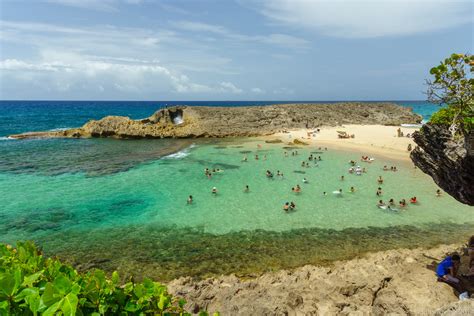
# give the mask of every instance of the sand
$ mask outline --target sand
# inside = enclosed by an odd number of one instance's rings
[[[285,143],[294,141],[295,138],[314,146],[326,146],[329,148],[336,148],[350,150],[355,150],[367,156],[381,156],[408,161],[410,160],[409,156],[410,152],[407,150],[409,143],[414,149],[415,144],[412,138],[404,137],[397,137],[397,129],[400,128],[404,135],[411,134],[419,129],[415,128],[408,128],[395,126],[373,125],[344,125],[342,126],[321,127],[320,132],[308,137],[308,133],[314,130],[301,129],[297,130],[291,130],[286,133],[277,133],[271,136],[266,137],[265,139],[272,139],[279,138]],[[342,139],[338,137],[337,131],[345,131],[349,134],[354,134],[355,138]]]

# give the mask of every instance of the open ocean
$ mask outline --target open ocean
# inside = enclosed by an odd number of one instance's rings
[[[416,247],[455,242],[471,234],[474,221],[474,209],[458,202],[446,194],[439,198],[434,198],[437,187],[431,179],[408,163],[382,158],[366,165],[368,172],[362,176],[348,175],[342,184],[340,174],[347,174],[348,160],[359,160],[359,153],[339,150],[312,148],[298,149],[300,155],[284,157],[282,144],[267,144],[257,149],[258,139],[132,140],[98,139],[44,139],[14,140],[6,138],[9,134],[77,127],[92,119],[98,119],[107,115],[125,115],[135,119],[147,117],[161,107],[173,105],[247,106],[289,102],[138,102],[0,101],[0,241],[13,243],[17,240],[33,239],[50,255],[57,255],[81,268],[96,266],[110,271],[117,270],[124,275],[147,276],[167,280],[186,275],[199,277],[232,273],[243,275],[310,264],[324,264],[336,259],[348,259],[366,252],[403,247]],[[376,180],[379,175],[384,175],[384,200],[418,197],[420,203],[398,211],[380,210],[375,205],[378,200],[374,193],[378,185]],[[426,119],[439,108],[424,101],[395,102],[410,107]],[[302,170],[300,163],[312,153],[323,159]],[[285,201],[295,201],[298,211],[287,214],[281,210]],[[285,173],[285,178],[267,179],[264,174],[266,169]],[[218,168],[224,170],[209,179],[202,174],[205,168]],[[257,161],[252,158],[246,164],[241,161],[245,154],[250,158],[255,154],[268,157]],[[398,165],[399,172],[382,172],[383,165]],[[304,191],[296,196],[290,189],[299,183]],[[185,201],[190,193],[194,198],[194,204],[188,206]],[[216,197],[209,192],[215,185],[219,191]],[[341,188],[344,193],[339,196],[331,193]],[[244,185],[250,185],[250,193],[243,192]],[[355,193],[348,192],[351,186],[357,187]],[[303,176],[310,181],[306,184],[301,183]]]

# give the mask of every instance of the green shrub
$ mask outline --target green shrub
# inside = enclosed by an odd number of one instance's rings
[[[123,285],[120,284],[117,272],[112,273],[111,278],[107,278],[104,271],[97,269],[84,274],[78,273],[74,268],[55,259],[45,258],[32,242],[17,242],[17,249],[5,244],[0,244],[0,315],[190,315],[183,310],[185,302],[169,295],[165,286],[147,279],[140,283],[129,282]],[[204,311],[201,315],[208,315]]]
[[[436,124],[450,125],[452,124],[458,110],[452,107],[448,106],[448,107],[443,108],[438,111],[431,116],[430,121],[431,123]],[[469,111],[465,111],[466,113],[463,113],[462,118],[465,126],[467,130],[470,130],[474,124],[474,118],[472,114],[467,113]]]

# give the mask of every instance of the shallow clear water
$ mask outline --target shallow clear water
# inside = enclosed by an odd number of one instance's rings
[[[217,273],[245,273],[321,262],[353,256],[369,250],[377,250],[400,246],[408,247],[439,242],[452,242],[471,233],[474,222],[474,209],[459,203],[449,196],[435,197],[436,186],[430,178],[407,162],[391,161],[381,157],[370,163],[358,163],[368,171],[360,176],[348,173],[349,159],[359,161],[360,153],[314,148],[298,148],[298,155],[285,157],[284,152],[293,150],[278,144],[266,144],[257,140],[203,141],[172,155],[123,169],[91,175],[87,167],[93,160],[87,159],[87,165],[73,164],[74,173],[50,174],[42,159],[33,163],[36,172],[0,172],[0,229],[3,241],[12,242],[19,239],[33,239],[38,241],[48,253],[60,254],[80,266],[89,266],[98,260],[101,267],[120,270],[127,274],[132,271],[166,279],[182,275],[202,276]],[[397,212],[378,209],[376,191],[379,186],[383,188],[383,200],[409,198],[415,194],[420,202]],[[263,255],[250,262],[243,259],[245,253],[257,249]],[[295,201],[297,210],[286,214],[281,208],[286,201]],[[266,169],[283,172],[284,177],[266,178]],[[204,168],[225,170],[208,178],[204,174]],[[383,165],[397,165],[399,172],[383,171]],[[312,153],[322,159],[316,163],[306,159]],[[290,191],[298,183],[303,189],[298,195]],[[195,198],[192,206],[185,203],[189,194]],[[385,179],[381,186],[376,182],[379,174]],[[309,161],[310,167],[301,168],[301,161]],[[218,188],[218,195],[210,194],[213,186]],[[331,193],[342,188],[342,196]],[[248,183],[251,192],[243,192]],[[246,154],[249,162],[241,162]],[[442,229],[456,233],[447,235]],[[357,192],[349,193],[351,185]],[[222,262],[217,267],[211,262]],[[291,244],[281,245],[287,239]],[[301,182],[305,176],[309,183]],[[105,263],[98,259],[108,258]]]

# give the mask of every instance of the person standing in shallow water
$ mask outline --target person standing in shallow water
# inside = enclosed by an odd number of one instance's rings
[[[193,199],[192,195],[189,195],[188,199],[187,200],[187,204],[192,204],[193,203]]]
[[[244,189],[244,192],[247,193],[249,192],[249,185],[246,185]]]

